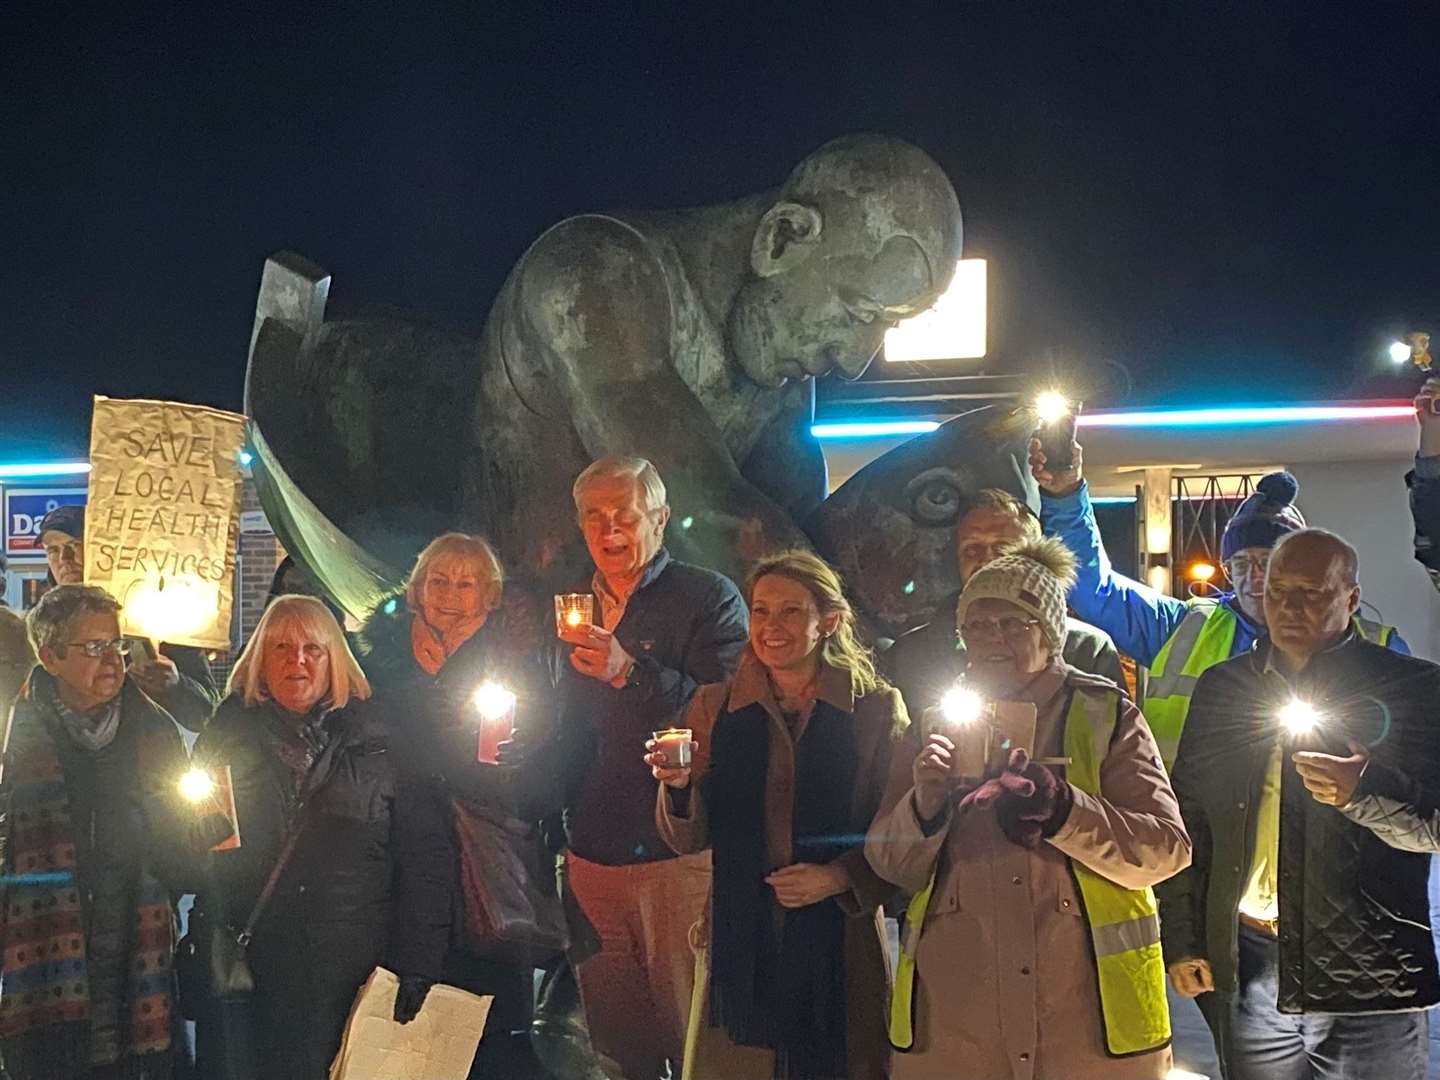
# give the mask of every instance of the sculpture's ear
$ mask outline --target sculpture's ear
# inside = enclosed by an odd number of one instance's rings
[[[764,215],[752,239],[751,266],[758,277],[765,278],[787,271],[803,262],[812,252],[821,235],[822,221],[820,213],[813,208],[793,202],[780,202],[771,207]]]

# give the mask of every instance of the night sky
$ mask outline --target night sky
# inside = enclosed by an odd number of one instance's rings
[[[1129,403],[1311,399],[1382,390],[1380,349],[1413,325],[1440,330],[1440,46],[1422,5],[1092,4],[669,5],[673,20],[606,4],[565,5],[296,5],[237,14],[208,4],[137,16],[51,5],[0,16],[0,461],[84,450],[91,394],[170,397],[238,409],[259,271],[267,253],[290,247],[332,272],[331,312],[385,302],[479,325],[512,262],[547,224],[582,209],[685,206],[774,187],[802,155],[836,134],[875,129],[916,141],[948,170],[964,209],[967,253],[991,259],[991,368],[997,371],[1050,351],[1124,364],[1135,377]]]

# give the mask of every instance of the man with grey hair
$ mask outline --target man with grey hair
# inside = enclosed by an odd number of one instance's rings
[[[0,792],[0,813],[5,823],[3,871],[8,877],[5,904],[11,917],[0,922],[1,979],[6,990],[0,1044],[7,1075],[17,1080],[87,1076],[168,1076],[175,1049],[171,981],[173,893],[186,860],[184,817],[176,788],[186,766],[185,750],[173,719],[127,678],[117,602],[100,588],[62,584],[50,590],[27,616],[27,631],[40,663],[11,711]]]
[[[663,481],[648,459],[616,456],[594,461],[575,481],[573,492],[579,523],[596,570],[588,587],[595,597],[595,624],[565,630],[561,640],[572,647],[561,680],[561,747],[565,760],[566,886],[598,937],[599,951],[578,963],[576,970],[593,1046],[617,1065],[626,1080],[656,1080],[668,1059],[679,1070],[692,991],[694,958],[687,935],[702,914],[710,885],[709,853],[678,856],[662,841],[654,821],[654,780],[641,758],[651,733],[675,723],[698,685],[724,681],[734,670],[747,638],[747,611],[736,585],[719,574],[673,560],[662,545],[670,513]]]
[[[1423,1080],[1427,1059],[1425,1010],[1440,1001],[1440,976],[1431,939],[1427,893],[1429,856],[1391,844],[1382,819],[1340,812],[1353,798],[1401,770],[1422,790],[1438,790],[1440,764],[1433,738],[1433,708],[1440,695],[1440,667],[1366,640],[1352,622],[1361,598],[1355,549],[1334,533],[1307,527],[1280,537],[1270,556],[1263,590],[1266,634],[1251,650],[1209,668],[1198,678],[1173,770],[1173,783],[1194,848],[1193,866],[1159,887],[1162,942],[1173,985],[1183,995],[1196,998],[1214,1034],[1226,1080],[1321,1076],[1335,1080]]]

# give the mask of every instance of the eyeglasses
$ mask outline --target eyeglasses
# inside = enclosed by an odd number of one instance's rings
[[[1262,576],[1268,571],[1269,554],[1256,558],[1244,555],[1234,555],[1227,563],[1227,570],[1232,580],[1236,580],[1246,578],[1257,571]]]
[[[82,642],[69,642],[63,643],[68,647],[78,647],[88,658],[99,658],[111,652],[123,657],[130,652],[130,646],[123,637],[111,640],[93,640]]]
[[[960,626],[961,636],[971,638],[988,634],[992,636],[1000,636],[1011,639],[1017,639],[1026,635],[1030,629],[1041,625],[1040,620],[1015,616],[1007,616],[997,619],[969,619]]]

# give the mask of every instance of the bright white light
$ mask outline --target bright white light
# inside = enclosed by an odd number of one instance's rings
[[[1281,708],[1277,717],[1282,727],[1291,734],[1306,734],[1313,730],[1319,722],[1320,716],[1311,704],[1297,699],[1292,699]]]
[[[200,803],[210,798],[215,792],[216,786],[213,780],[207,772],[198,768],[192,768],[183,775],[179,784],[179,790],[182,797],[190,803]]]
[[[1409,344],[1405,342],[1397,341],[1391,344],[1388,350],[1391,361],[1396,364],[1403,364],[1409,361],[1411,357],[1411,348]]]
[[[1166,1080],[1210,1080],[1206,1074],[1201,1074],[1177,1067],[1171,1069],[1166,1076]]]
[[[60,475],[79,475],[88,474],[91,470],[91,465],[87,462],[54,462],[52,463],[34,463],[0,464],[0,478],[15,478]]]
[[[1057,391],[1051,390],[1040,393],[1037,397],[1034,406],[1040,422],[1044,424],[1050,424],[1060,420],[1070,413],[1070,405],[1066,397]]]
[[[946,692],[941,698],[941,710],[946,720],[953,724],[968,725],[979,719],[984,709],[984,700],[978,693],[965,687],[955,686]]]
[[[987,275],[986,259],[965,259],[958,262],[952,282],[933,307],[923,313],[902,321],[885,333],[884,354],[888,362],[899,362],[979,358],[986,356]]]
[[[483,719],[492,721],[503,718],[516,704],[516,695],[498,682],[484,682],[474,693],[473,702]]]
[[[940,425],[937,421],[889,421],[822,423],[811,425],[811,434],[818,439],[833,438],[855,438],[889,436],[926,434],[937,430]]]

